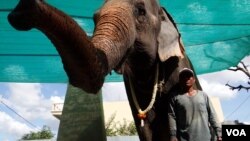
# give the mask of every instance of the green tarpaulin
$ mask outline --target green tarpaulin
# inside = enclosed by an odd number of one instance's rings
[[[165,7],[170,13],[177,24],[183,39],[186,51],[192,62],[197,73],[200,74],[223,70],[235,65],[244,57],[250,54],[250,0],[244,0],[177,0],[173,1],[169,0],[160,0],[161,5]],[[55,49],[48,39],[39,31],[34,29],[28,32],[17,31],[10,26],[7,20],[8,13],[14,8],[18,1],[16,0],[0,0],[0,82],[24,82],[57,83],[67,83],[67,77],[63,69],[61,61]],[[93,0],[89,1],[83,0],[47,0],[48,3],[67,13],[77,21],[90,37],[94,28],[92,18],[93,14],[102,4],[104,0]],[[105,81],[110,82],[122,81],[122,76],[113,73],[107,77]]]

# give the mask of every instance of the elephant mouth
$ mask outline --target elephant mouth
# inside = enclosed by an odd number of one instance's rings
[[[139,52],[143,52],[145,49],[144,50],[145,46],[142,42],[143,41],[138,40],[135,40],[134,45],[134,49]]]

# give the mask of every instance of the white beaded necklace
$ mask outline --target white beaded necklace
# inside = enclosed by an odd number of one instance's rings
[[[132,84],[130,76],[129,78],[129,82],[131,90],[132,98],[136,108],[138,112],[138,118],[141,119],[141,127],[145,126],[144,125],[144,119],[146,118],[146,114],[151,108],[152,110],[153,105],[154,105],[157,92],[158,86],[158,82],[159,68],[157,63],[157,66],[155,74],[154,86],[151,100],[149,104],[145,110],[142,110],[139,105],[135,94],[133,85]]]

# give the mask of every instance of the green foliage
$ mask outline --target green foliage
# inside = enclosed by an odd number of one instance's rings
[[[107,137],[108,136],[115,136],[116,135],[114,119],[115,119],[115,114],[112,114],[110,118],[108,120],[106,124],[105,122],[105,128]]]
[[[129,121],[124,119],[123,121],[115,121],[115,119],[116,113],[112,114],[108,121],[105,124],[106,135],[109,136],[128,136],[137,135],[137,133],[135,125],[133,121]],[[54,137],[54,134],[53,134],[48,126],[43,126],[42,130],[37,132],[31,132],[22,136],[21,140],[28,140],[45,139],[50,139]]]
[[[115,118],[116,114],[112,114],[110,118],[105,125],[106,133],[107,136],[128,136],[137,135],[137,133],[135,125],[133,121],[128,121],[124,119],[123,122],[117,121],[115,121]]]
[[[36,132],[32,132],[32,131],[29,133],[22,136],[21,140],[28,140],[43,139],[50,139],[54,137],[54,135],[51,130],[48,126],[43,126],[43,129],[42,127],[41,131]]]

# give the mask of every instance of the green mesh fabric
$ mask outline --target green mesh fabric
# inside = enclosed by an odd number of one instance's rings
[[[237,65],[242,58],[250,54],[250,0],[212,0],[208,1],[200,0],[178,0],[174,1],[168,0],[160,0],[160,4],[167,9],[174,19],[181,34],[187,54],[190,58],[197,74],[201,74],[219,71]],[[39,31],[34,29],[28,32],[17,31],[10,26],[7,20],[8,13],[14,8],[18,1],[16,0],[0,0],[0,82],[29,82],[52,83],[67,83],[68,79],[62,65],[61,60],[51,42]],[[48,3],[65,12],[76,20],[82,28],[86,31],[89,36],[93,34],[94,24],[92,18],[93,14],[102,4],[104,0],[93,0],[89,1],[83,0],[54,0],[47,0]],[[123,81],[122,76],[113,73],[106,77],[106,82],[112,82]]]

